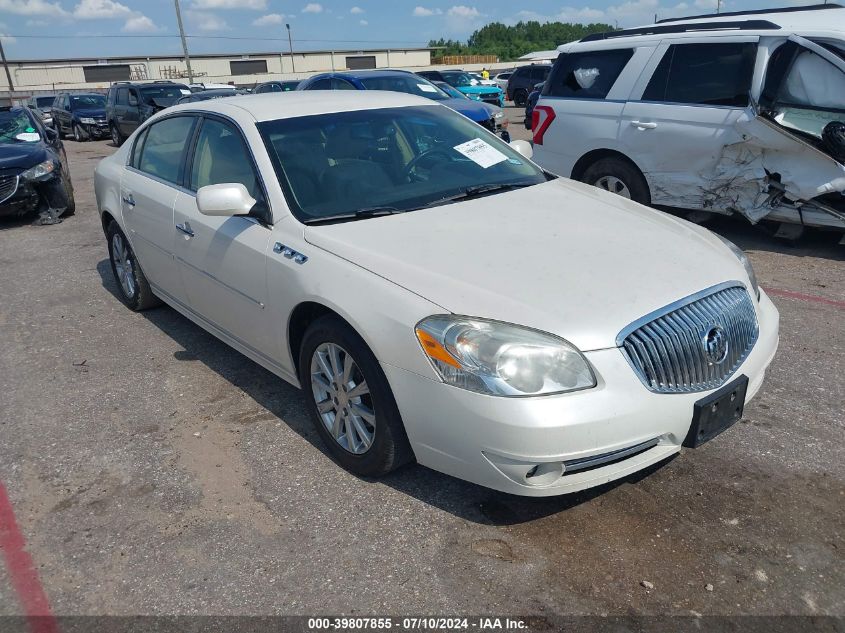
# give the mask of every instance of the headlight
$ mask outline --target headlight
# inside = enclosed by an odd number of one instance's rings
[[[95,118],[81,117],[80,122],[84,124],[95,124]]]
[[[530,329],[498,322],[451,315],[439,315],[423,319],[415,329],[417,338],[436,371],[447,384],[485,394],[501,396],[532,396],[553,394],[590,388],[596,386],[596,380],[588,363],[579,350],[563,339]]]
[[[740,261],[743,265],[750,280],[754,293],[759,301],[760,298],[760,291],[754,270],[750,261],[742,249],[741,249],[732,242],[717,234],[715,234],[734,254]]]
[[[49,160],[37,165],[27,170],[21,174],[21,177],[26,180],[36,180],[44,177],[50,174],[55,170],[56,166],[53,161]]]

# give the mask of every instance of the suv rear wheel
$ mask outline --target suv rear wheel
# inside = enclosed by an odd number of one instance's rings
[[[527,103],[528,91],[524,89],[517,89],[514,94],[514,102],[515,106],[520,107],[525,107]]]
[[[630,163],[618,158],[608,157],[599,160],[588,167],[581,176],[581,181],[645,205],[650,205],[650,194],[647,183],[641,173]]]

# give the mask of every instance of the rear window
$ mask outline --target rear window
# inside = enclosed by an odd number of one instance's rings
[[[563,54],[556,61],[551,75],[545,85],[544,94],[549,96],[588,99],[604,99],[607,95],[633,54],[633,49],[614,49],[610,50]]]
[[[643,101],[747,107],[756,56],[756,43],[675,44],[669,47],[642,96]]]

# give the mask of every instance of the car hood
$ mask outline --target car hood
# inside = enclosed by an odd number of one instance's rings
[[[445,311],[527,326],[562,336],[584,351],[616,347],[616,335],[633,321],[672,302],[727,280],[748,280],[738,259],[709,231],[592,187],[563,178],[533,187],[419,211],[332,225],[304,227],[306,241],[375,273],[442,307]]]
[[[50,157],[43,143],[39,142],[17,142],[0,144],[0,170],[9,169],[16,169],[20,170],[27,169],[40,163],[46,161]]]
[[[488,86],[458,86],[457,89],[466,94],[498,94],[502,92],[500,88],[496,87]]]
[[[439,103],[448,107],[456,111],[470,119],[476,122],[487,121],[492,115],[482,102],[472,101],[462,98],[453,98],[448,100],[439,101]]]
[[[81,108],[79,109],[75,109],[73,113],[80,118],[85,117],[96,118],[100,118],[105,117],[105,108]]]

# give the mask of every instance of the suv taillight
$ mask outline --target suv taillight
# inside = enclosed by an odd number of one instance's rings
[[[541,106],[539,105],[534,107],[532,114],[532,119],[533,141],[535,145],[542,145],[545,133],[556,116],[553,108],[548,106]]]

